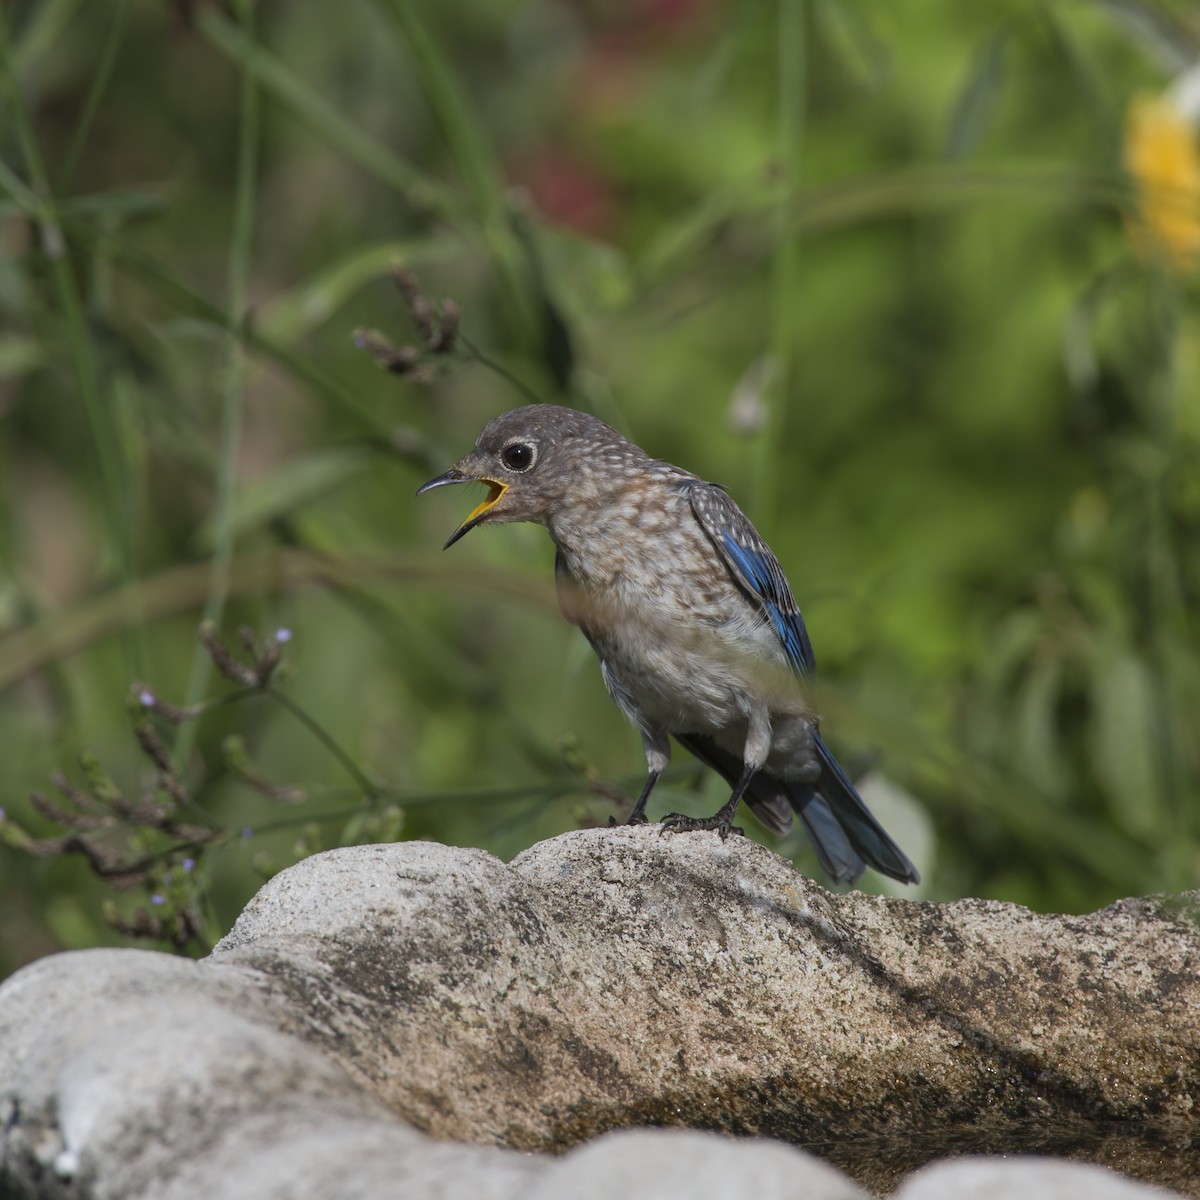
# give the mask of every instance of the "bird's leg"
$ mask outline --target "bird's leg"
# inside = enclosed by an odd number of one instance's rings
[[[663,831],[678,831],[716,830],[724,841],[730,832],[744,833],[732,824],[742,798],[757,771],[766,763],[771,744],[772,732],[769,709],[764,705],[755,708],[748,715],[746,739],[743,752],[743,768],[729,799],[719,811],[709,818],[694,818],[683,814],[673,813],[662,819]]]
[[[756,771],[755,766],[745,766],[729,799],[717,813],[707,818],[697,818],[673,812],[662,819],[663,832],[709,831],[716,830],[724,841],[731,832],[743,834],[744,830],[732,824],[741,800]]]
[[[647,823],[645,812],[647,802],[658,780],[668,764],[670,756],[670,744],[668,735],[659,730],[650,730],[643,728],[642,733],[644,750],[649,773],[641,793],[625,825],[639,825]],[[614,818],[610,818],[610,826],[617,823]]]
[[[640,795],[630,815],[625,824],[630,825],[638,825],[648,823],[645,814],[646,804],[651,793],[660,776],[661,771],[651,770]]]

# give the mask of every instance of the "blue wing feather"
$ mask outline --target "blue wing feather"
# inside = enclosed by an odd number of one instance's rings
[[[735,564],[738,572],[760,603],[783,647],[791,665],[803,676],[811,674],[815,666],[813,650],[803,619],[784,580],[781,590],[782,571],[772,553],[764,546],[761,552],[740,544],[727,532],[720,538],[726,555]]]
[[[812,646],[802,617],[778,560],[737,505],[719,485],[689,479],[686,485],[694,514],[735,580],[757,605],[769,622],[780,643],[791,666],[803,677],[811,675],[816,667]]]

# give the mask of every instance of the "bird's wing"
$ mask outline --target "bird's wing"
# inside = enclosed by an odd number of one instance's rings
[[[815,668],[813,650],[801,615],[779,562],[745,515],[724,490],[715,484],[696,481],[688,484],[688,494],[694,514],[736,582],[762,611],[778,638],[792,667],[802,676],[809,676]]]

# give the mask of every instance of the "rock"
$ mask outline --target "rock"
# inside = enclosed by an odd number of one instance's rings
[[[844,1175],[810,1155],[773,1141],[740,1140],[683,1130],[654,1129],[609,1133],[551,1162],[522,1200],[664,1200],[727,1200],[738,1197],[777,1200],[865,1200],[866,1194]]]
[[[1110,1170],[1082,1163],[1032,1158],[1008,1161],[991,1158],[964,1158],[927,1167],[908,1179],[895,1195],[895,1200],[1021,1200],[1134,1200],[1165,1200],[1175,1194],[1156,1186],[1128,1179]]]
[[[125,1197],[378,1196],[722,1195],[851,1197],[864,1194],[841,1174],[780,1140],[810,1148],[873,1190],[889,1189],[909,1170],[950,1153],[1043,1151],[1091,1158],[1199,1194],[1193,1106],[1200,1084],[1200,933],[1185,906],[1129,900],[1087,917],[1044,916],[990,901],[936,905],[828,892],[756,843],[640,828],[582,831],[536,845],[507,866],[486,853],[418,842],[344,849],[308,859],[265,885],[210,957],[199,964],[145,951],[91,951],[54,956],[20,972],[0,988],[0,1195]],[[944,1163],[909,1180],[903,1196],[932,1200],[943,1176],[978,1164]],[[752,1136],[753,1142],[671,1130],[601,1133],[644,1125],[675,1125]]]

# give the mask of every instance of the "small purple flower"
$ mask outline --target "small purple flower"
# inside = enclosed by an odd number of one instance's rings
[[[7,821],[7,814],[4,808],[0,805],[0,822]]]
[[[156,702],[156,696],[150,691],[144,688],[139,694],[138,698],[141,705],[146,708],[150,708],[154,706]]]
[[[185,873],[189,873],[195,868],[195,860],[189,857],[182,860],[181,867]]]
[[[281,627],[274,633],[274,640],[280,644],[285,644],[291,640],[293,636],[293,632],[287,627]]]
[[[243,840],[251,838],[253,832],[251,827],[243,827],[240,832],[240,836]]]
[[[165,904],[165,897],[161,894],[156,893],[150,896],[150,901],[154,906],[161,906]]]

